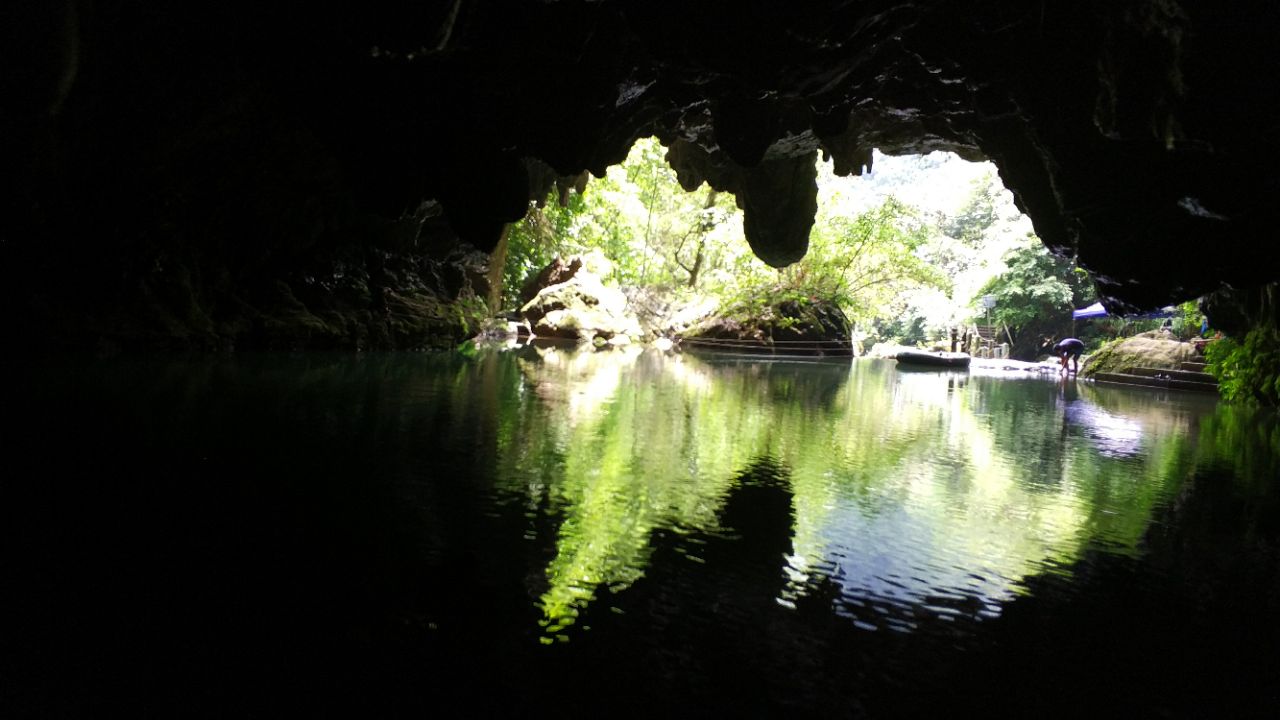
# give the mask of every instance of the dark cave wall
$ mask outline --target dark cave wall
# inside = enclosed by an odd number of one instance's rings
[[[1278,279],[1269,251],[1276,145],[1269,108],[1277,106],[1276,12],[1270,5],[1156,1],[1017,4],[914,2],[780,4],[709,2],[673,9],[643,2],[465,2],[285,3],[23,2],[6,6],[0,132],[12,208],[3,215],[0,284],[13,331],[36,340],[206,347],[413,347],[452,343],[470,331],[482,313],[484,257],[502,230],[556,182],[621,161],[636,136],[659,135],[686,188],[704,181],[735,194],[747,215],[748,240],[761,259],[782,266],[803,256],[816,197],[807,158],[822,152],[844,173],[862,172],[874,146],[892,154],[950,149],[970,159],[991,158],[1047,245],[1092,269],[1112,310],[1154,307],[1228,286],[1245,289]]]

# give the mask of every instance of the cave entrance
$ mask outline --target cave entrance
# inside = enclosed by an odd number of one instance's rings
[[[879,343],[951,348],[953,339],[963,350],[1030,357],[1043,350],[1044,339],[1071,332],[1071,309],[1096,300],[1091,280],[1071,260],[1054,257],[1043,247],[990,163],[970,163],[951,153],[873,157],[874,171],[862,176],[836,177],[829,163],[818,160],[818,209],[805,259],[781,269],[771,268],[754,255],[744,238],[743,215],[732,194],[703,185],[688,193],[682,189],[657,138],[638,139],[625,161],[590,181],[585,192],[552,192],[509,228],[495,256],[503,270],[499,305],[510,321],[527,325],[535,335],[604,341],[689,337],[714,326],[716,335],[784,342],[778,338],[822,339],[844,323],[847,343],[864,351]]]

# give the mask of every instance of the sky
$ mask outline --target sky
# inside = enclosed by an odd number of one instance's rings
[[[974,183],[982,181],[988,175],[998,180],[997,170],[991,162],[976,163],[965,161],[953,153],[939,152],[922,155],[888,156],[876,150],[873,155],[872,172],[864,176],[838,177],[831,172],[831,163],[821,163],[819,170],[819,204],[825,206],[831,203],[848,206],[850,212],[860,212],[881,203],[886,196],[891,194],[901,201],[926,212],[953,215],[965,204],[972,192]],[[1001,209],[1001,217],[1019,215],[1011,194],[1006,189]],[[1029,220],[1024,218],[1027,232],[1031,230]]]

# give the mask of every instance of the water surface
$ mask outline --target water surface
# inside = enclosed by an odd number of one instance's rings
[[[845,717],[1044,712],[1149,716],[1264,715],[1280,701],[1276,611],[1280,609],[1280,510],[1277,506],[1280,430],[1272,413],[1228,407],[1202,395],[1103,387],[1061,378],[901,370],[888,361],[798,362],[643,352],[582,353],[529,348],[480,354],[324,355],[51,362],[23,369],[9,395],[8,551],[12,621],[6,625],[6,705],[32,713],[272,714],[302,710],[397,715],[465,708],[469,713],[586,712],[627,716],[711,712],[767,716],[809,709]]]

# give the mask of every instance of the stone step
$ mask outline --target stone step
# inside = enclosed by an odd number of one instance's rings
[[[1185,361],[1180,363],[1180,368],[1185,371],[1202,372],[1207,372],[1207,363],[1190,361]]]
[[[1098,373],[1092,377],[1096,382],[1153,387],[1208,392],[1217,392],[1218,388],[1216,384],[1175,379],[1150,377],[1128,373]]]
[[[1126,373],[1145,377],[1166,378],[1186,381],[1207,383],[1216,385],[1217,381],[1213,376],[1203,372],[1187,370],[1175,370],[1159,368],[1134,367],[1129,369]]]

